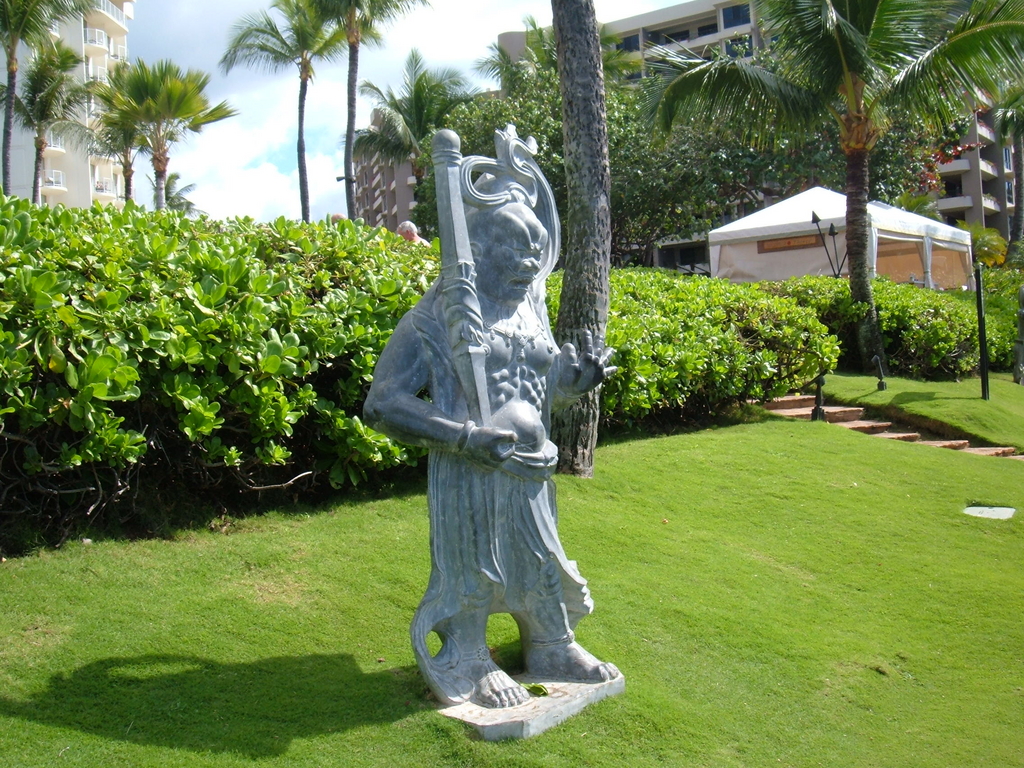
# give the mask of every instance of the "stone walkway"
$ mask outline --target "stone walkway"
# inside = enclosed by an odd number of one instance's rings
[[[1024,460],[1024,454],[1015,455],[1016,449],[1010,446],[996,447],[971,446],[969,441],[964,439],[923,439],[919,432],[905,430],[888,421],[877,420],[864,417],[865,409],[859,407],[826,405],[824,408],[826,421],[848,429],[877,437],[966,452],[981,455],[1012,458],[1018,460]],[[788,395],[784,397],[764,404],[765,408],[781,416],[806,420],[810,420],[814,404],[814,395]]]

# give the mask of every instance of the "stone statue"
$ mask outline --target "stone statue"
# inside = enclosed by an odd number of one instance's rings
[[[459,136],[440,130],[433,142],[443,263],[439,279],[398,325],[379,360],[365,407],[367,422],[395,439],[430,448],[428,481],[432,566],[427,591],[412,621],[411,638],[419,668],[439,700],[450,705],[469,701],[493,709],[525,704],[530,694],[492,661],[485,639],[488,615],[506,611],[519,625],[527,675],[555,681],[604,682],[621,675],[614,665],[600,661],[575,642],[574,626],[594,608],[588,588],[558,539],[553,473],[558,449],[548,438],[551,412],[569,404],[614,372],[607,362],[613,352],[588,336],[578,351],[570,344],[557,348],[546,313],[545,282],[559,253],[559,226],[551,190],[533,158],[537,143],[518,139],[513,125],[496,132],[497,159],[461,156]],[[441,650],[431,656],[426,639],[432,631],[441,638]]]
[[[1018,319],[1018,337],[1013,347],[1015,360],[1014,369],[1014,381],[1018,384],[1024,385],[1024,286],[1020,287],[1018,295],[1019,307],[1017,315]]]

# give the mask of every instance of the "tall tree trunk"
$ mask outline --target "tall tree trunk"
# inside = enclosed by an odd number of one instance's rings
[[[297,149],[301,212],[303,222],[310,222],[308,178],[307,173],[304,135],[305,103],[308,85],[308,80],[300,76],[300,86],[298,110],[298,134]]]
[[[611,229],[610,216],[610,179],[602,56],[593,0],[552,0],[562,106],[565,165],[568,197],[568,210],[563,285],[555,333],[560,343],[571,342],[579,348],[584,331],[590,331],[595,341],[603,344],[608,312]],[[598,432],[600,391],[598,387],[554,419],[553,440],[559,447],[558,471],[585,477],[593,476],[593,455]]]
[[[41,202],[41,188],[44,154],[45,149],[47,145],[44,137],[37,137],[35,141],[34,168],[31,200],[33,204],[39,205]]]
[[[169,160],[163,153],[154,153],[152,156],[152,163],[154,171],[154,202],[156,210],[163,210],[166,206],[166,183],[167,171]]]
[[[857,327],[858,351],[862,368],[866,372],[874,372],[873,357],[878,355],[885,371],[885,355],[871,283],[869,255],[870,222],[867,209],[869,189],[869,151],[865,149],[847,149],[846,153],[847,165],[846,193],[847,199],[846,226],[846,243],[851,295],[852,300],[867,305],[867,311]]]
[[[1014,174],[1013,186],[1014,202],[1008,249],[1011,256],[1021,253],[1024,248],[1024,134],[1016,134],[1013,139],[1013,149],[1012,166]]]
[[[126,162],[122,159],[122,172],[124,180],[124,195],[126,201],[133,199],[133,180],[134,170],[130,160]]]
[[[7,88],[5,98],[4,122],[2,143],[2,182],[4,194],[10,195],[12,187],[11,180],[11,153],[13,136],[16,87],[18,64],[15,53],[16,49],[16,41],[15,47],[8,51],[7,66]]]
[[[351,42],[349,46],[347,110],[347,121],[344,160],[345,185],[347,212],[348,218],[353,221],[356,217],[355,198],[355,185],[353,155],[353,146],[355,138],[356,111],[357,105],[356,96],[357,90],[359,42]]]

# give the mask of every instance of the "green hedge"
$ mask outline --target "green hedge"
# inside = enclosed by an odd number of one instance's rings
[[[256,498],[239,492],[285,487],[291,491],[380,480],[393,468],[417,463],[423,452],[393,443],[360,422],[361,408],[377,358],[400,317],[415,303],[437,273],[437,252],[359,224],[188,220],[176,214],[94,207],[88,210],[36,207],[14,197],[0,199],[0,552],[58,540],[100,516],[138,528],[160,523],[162,516],[147,516],[156,503],[178,523],[186,521],[179,509],[187,498],[201,498],[200,517],[233,500]],[[609,421],[632,422],[653,415],[705,416],[749,398],[770,398],[834,366],[838,346],[810,311],[755,288],[649,270],[614,271],[608,343],[618,348],[619,373],[605,386],[605,416]],[[552,279],[552,312],[557,311],[558,276]]]
[[[915,378],[938,378],[968,376],[977,368],[979,360],[976,312],[959,295],[928,290],[880,278],[873,281],[873,289],[890,373]],[[855,325],[863,317],[864,305],[851,301],[849,282],[829,277],[800,277],[777,283],[762,283],[766,290],[776,295],[790,297],[811,310],[839,339],[842,352],[840,366],[850,369],[858,368]]]
[[[834,370],[838,354],[837,342],[811,312],[793,301],[769,295],[755,285],[735,285],[719,279],[683,276],[672,271],[634,268],[611,270],[611,296],[607,343],[618,351],[614,361],[621,369],[603,387],[602,406],[605,418],[614,421],[634,422],[651,415],[670,414],[699,419],[749,399],[766,400],[807,383],[821,372]],[[549,310],[556,316],[560,276],[556,273],[550,284]]]
[[[193,489],[214,488],[220,495],[289,482],[302,469],[307,486],[316,474],[336,485],[358,482],[377,470],[414,461],[417,453],[394,444],[361,424],[359,414],[377,356],[400,316],[414,304],[436,270],[436,253],[386,232],[344,222],[301,225],[282,219],[265,226],[249,220],[191,222],[171,212],[152,214],[129,208],[49,209],[12,198],[0,200],[0,428],[4,452],[1,458],[0,526],[31,518],[50,540],[71,530],[75,521],[147,486],[143,469],[161,465]]]

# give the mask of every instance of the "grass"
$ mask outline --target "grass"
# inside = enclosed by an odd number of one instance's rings
[[[256,766],[566,766],[788,766],[869,767],[1024,766],[1024,571],[1024,522],[968,518],[961,510],[971,502],[1024,507],[1024,463],[871,439],[827,424],[773,420],[602,447],[595,480],[558,479],[563,541],[591,583],[598,610],[580,624],[580,642],[625,671],[627,694],[601,702],[540,737],[523,742],[485,743],[431,709],[409,649],[407,627],[427,580],[428,533],[423,490],[306,513],[272,514],[166,541],[81,543],[0,564],[0,762],[7,768],[59,765],[146,768]],[[494,620],[491,640],[507,658],[516,654],[511,622]]]
[[[952,433],[973,437],[993,445],[1013,446],[1024,452],[1024,387],[1014,384],[1009,374],[991,374],[990,379],[990,401],[982,400],[980,378],[960,381],[928,382],[896,378],[887,378],[887,390],[878,391],[875,376],[833,374],[826,377],[825,394],[831,401],[864,406],[886,415],[899,418],[905,415],[928,422],[939,422],[952,428]]]

